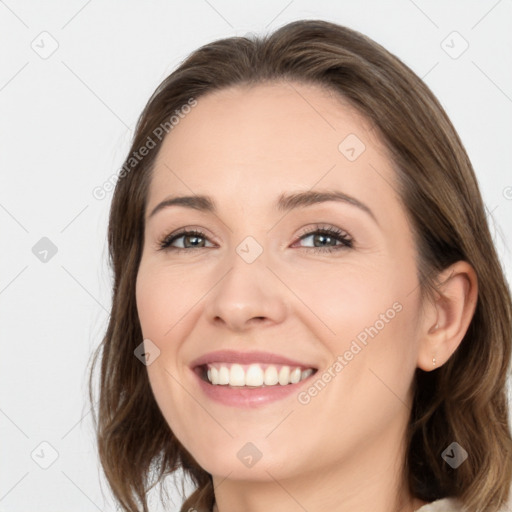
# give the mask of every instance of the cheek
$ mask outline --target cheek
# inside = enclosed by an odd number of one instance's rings
[[[179,319],[185,314],[186,298],[188,288],[183,284],[176,284],[179,279],[169,278],[169,272],[152,268],[147,265],[140,268],[137,278],[136,287],[136,300],[138,313],[144,339],[148,339],[158,347],[159,355],[152,363],[146,367],[149,381],[155,400],[162,414],[174,435],[188,447],[191,443],[189,436],[190,426],[185,419],[195,417],[197,413],[192,402],[187,397],[179,383],[183,381],[183,369],[177,364],[180,345],[177,335],[180,326],[175,327]]]
[[[345,344],[379,320],[379,315],[384,313],[391,308],[389,315],[394,315],[393,304],[399,295],[396,283],[388,282],[388,277],[392,271],[388,268],[385,273],[382,268],[361,268],[356,265],[344,265],[342,261],[337,268],[333,266],[326,268],[305,272],[297,272],[298,277],[290,276],[289,282],[296,295],[309,308],[309,316],[316,325],[315,331],[320,334],[323,340],[331,345],[333,349],[342,349]]]
[[[416,365],[417,341],[415,337],[415,329],[419,306],[416,293],[412,293],[412,274],[408,274],[403,267],[388,261],[383,265],[360,268],[355,265],[328,272],[303,273],[306,277],[296,278],[292,285],[295,292],[311,309],[302,318],[303,323],[310,322],[309,326],[330,352],[333,364],[338,355],[343,357],[343,382],[350,382],[350,388],[364,393],[366,383],[378,379],[370,370],[383,377],[392,389],[398,388],[406,392],[408,380]],[[343,384],[341,393],[347,393],[347,388]]]
[[[168,337],[171,331],[180,319],[186,316],[200,297],[200,291],[194,285],[195,279],[184,278],[184,272],[179,273],[163,268],[152,268],[148,266],[139,268],[136,286],[136,299],[139,318],[144,338],[155,338],[155,343]]]

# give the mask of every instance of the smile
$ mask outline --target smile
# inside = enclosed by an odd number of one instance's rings
[[[208,364],[203,366],[203,376],[213,385],[222,385],[234,387],[251,387],[282,386],[290,384],[295,384],[303,380],[312,375],[315,370],[312,368],[293,367],[288,365],[274,365],[259,363],[255,363],[248,365],[243,365],[235,363],[217,363],[215,364]]]
[[[318,369],[313,365],[276,354],[260,352],[242,352],[227,350],[223,350],[206,354],[191,362],[190,367],[202,394],[209,400],[231,407],[259,407],[285,398],[299,391]]]

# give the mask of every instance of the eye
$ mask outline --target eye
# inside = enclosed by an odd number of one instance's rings
[[[206,246],[202,245],[207,239],[204,233],[198,230],[183,230],[179,232],[167,235],[157,243],[160,250],[174,250],[179,251],[197,248],[202,248]],[[182,245],[180,248],[173,245],[178,239],[183,239]]]
[[[299,241],[310,239],[312,239],[313,247],[309,247],[315,252],[330,252],[353,248],[353,240],[347,233],[337,228],[331,226],[327,227],[316,226],[315,230],[307,232],[300,237]],[[321,245],[313,245],[316,243]]]
[[[302,234],[298,241],[312,239],[313,245],[308,247],[314,252],[331,252],[351,248],[353,247],[353,239],[345,232],[332,226],[324,227],[317,225],[315,229]],[[158,249],[160,250],[177,252],[186,251],[190,249],[197,249],[206,248],[207,238],[203,231],[197,230],[182,230],[177,233],[173,233],[162,238],[158,243]],[[181,246],[176,246],[175,243],[182,238]],[[306,245],[301,248],[308,248]],[[320,243],[317,247],[316,243]]]

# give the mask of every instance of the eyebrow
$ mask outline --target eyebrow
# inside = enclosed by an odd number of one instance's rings
[[[289,194],[281,194],[276,202],[275,208],[280,212],[288,212],[297,208],[306,207],[331,201],[340,202],[356,207],[367,214],[378,224],[376,217],[369,207],[357,199],[340,191],[330,190],[328,191],[308,191]],[[180,196],[168,197],[161,202],[153,209],[148,217],[148,220],[153,217],[156,213],[171,206],[180,206],[198,210],[203,212],[216,213],[217,209],[215,202],[210,196],[200,195],[195,195],[191,196]]]

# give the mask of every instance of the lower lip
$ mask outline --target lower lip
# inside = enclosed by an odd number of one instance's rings
[[[285,398],[295,393],[298,393],[300,389],[316,372],[305,379],[295,384],[279,385],[269,386],[258,388],[236,387],[234,388],[227,385],[214,385],[202,379],[196,371],[192,370],[195,377],[198,381],[201,389],[208,398],[228,406],[244,408],[252,408],[262,406]]]

